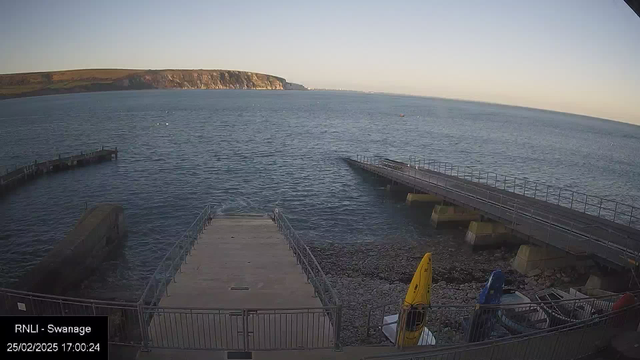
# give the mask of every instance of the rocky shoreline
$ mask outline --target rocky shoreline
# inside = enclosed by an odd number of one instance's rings
[[[569,268],[555,271],[535,272],[529,276],[521,275],[511,268],[510,263],[517,253],[517,247],[475,251],[460,243],[464,232],[456,230],[416,242],[372,243],[338,243],[310,244],[309,247],[327,276],[343,305],[341,342],[344,346],[389,343],[379,331],[373,331],[367,336],[366,331],[369,308],[378,308],[385,304],[400,304],[406,293],[408,285],[422,256],[427,252],[432,252],[433,259],[432,305],[472,305],[491,272],[500,268],[506,275],[506,287],[514,288],[532,298],[535,292],[551,287],[565,288],[584,285],[588,277],[588,268]],[[371,318],[379,323],[382,316],[382,310],[377,310]],[[444,319],[437,326],[450,326],[450,319]],[[394,305],[390,305],[386,314],[396,313]]]

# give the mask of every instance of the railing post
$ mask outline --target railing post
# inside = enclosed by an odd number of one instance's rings
[[[149,349],[149,345],[147,329],[146,324],[144,320],[144,307],[142,301],[143,300],[140,300],[137,305],[137,309],[138,315],[139,325],[142,338],[142,347],[143,351],[148,351]]]
[[[408,307],[403,305],[401,308],[396,325],[396,349],[403,350],[405,332],[406,328],[406,323],[408,311]]]
[[[526,178],[525,180],[523,194],[523,196],[526,196],[527,184],[527,183],[528,182]]]
[[[575,192],[573,191],[572,190],[572,194],[570,208],[571,210],[573,205]]]
[[[614,213],[613,222],[615,222],[617,213],[618,203],[619,202],[616,202],[615,209],[614,208]]]
[[[588,196],[589,195],[585,194],[585,202],[584,206],[583,213],[586,213],[586,209],[588,201]]]
[[[631,207],[631,210],[629,220],[629,226],[631,226],[632,220],[633,215],[634,207]]]
[[[243,324],[243,347],[245,352],[249,350],[249,342],[248,335],[249,331],[248,326],[248,310],[243,308],[242,312]]]
[[[602,205],[602,200],[604,199],[600,198],[599,206],[598,217],[600,217]]]
[[[340,304],[341,305],[337,305],[335,318],[334,325],[334,349],[335,351],[339,351],[341,349],[340,342],[341,325],[342,315],[342,305]]]

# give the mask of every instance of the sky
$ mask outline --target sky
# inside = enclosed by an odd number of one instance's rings
[[[489,102],[569,112],[640,124],[640,19],[622,0],[470,1],[421,0],[415,1],[214,1],[112,0],[108,1],[0,0],[0,73],[10,73],[85,68],[191,69],[232,69],[274,74],[309,87],[388,92]]]

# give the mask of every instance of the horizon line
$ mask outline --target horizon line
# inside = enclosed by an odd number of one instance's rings
[[[383,91],[357,90],[350,89],[320,88],[309,87],[299,83],[295,83],[305,86],[308,90],[315,91],[341,91],[367,93],[394,95],[406,96],[444,100],[460,101],[512,107],[535,110],[552,112],[585,117],[600,120],[608,121],[636,126],[640,126],[640,123],[635,123],[623,120],[595,116],[582,113],[577,113],[541,107],[540,108],[516,104],[510,104],[490,101],[466,99],[462,98],[428,95]],[[247,70],[228,69],[180,68],[130,68],[108,67],[103,68],[97,67],[95,68],[82,68],[55,70],[50,70],[8,73],[1,73],[0,76],[34,74],[54,72],[94,70],[128,70],[151,71],[184,70],[219,71],[235,71],[265,75],[280,78],[290,83],[284,76],[276,75],[263,72]]]
[[[478,103],[483,104],[496,105],[508,107],[513,107],[532,110],[544,111],[590,118],[595,119],[636,126],[640,126],[640,123],[633,123],[625,121],[585,114],[576,113],[546,108],[539,108],[523,105],[510,104],[495,102],[480,100],[475,100],[460,98],[449,97],[429,95],[425,95],[406,93],[402,93],[382,91],[358,90],[346,89],[316,88],[308,87],[308,91],[336,91],[353,92],[404,96],[411,97],[428,98],[442,100],[456,101]]]

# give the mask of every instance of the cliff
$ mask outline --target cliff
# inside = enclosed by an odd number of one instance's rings
[[[283,78],[271,75],[241,71],[223,70],[142,70],[120,69],[84,69],[80,70],[10,74],[0,75],[0,98],[7,98],[83,92],[125,90],[158,89],[239,89],[281,90],[307,90],[304,86],[288,82]]]

